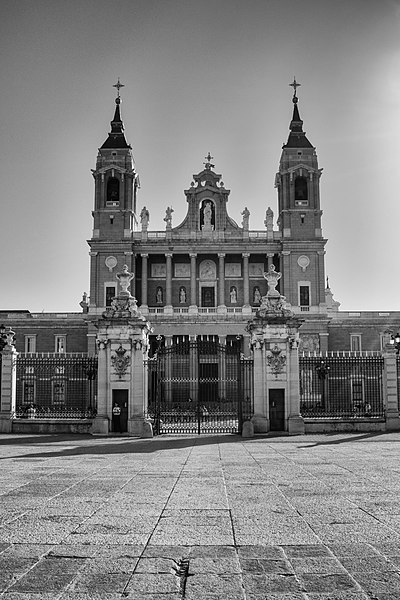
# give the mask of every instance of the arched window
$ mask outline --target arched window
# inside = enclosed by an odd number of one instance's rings
[[[119,201],[119,181],[116,177],[112,177],[108,179],[107,184],[107,193],[106,197],[107,203],[118,203]]]
[[[295,200],[299,201],[307,201],[308,199],[308,192],[307,179],[304,177],[300,176],[295,178]]]

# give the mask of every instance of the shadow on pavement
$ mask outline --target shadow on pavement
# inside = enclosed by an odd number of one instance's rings
[[[56,435],[9,437],[5,439],[0,438],[0,445],[7,446],[11,445],[20,447],[29,446],[30,450],[32,445],[43,447],[42,451],[22,453],[18,455],[1,456],[0,460],[14,459],[66,457],[88,455],[136,454],[158,452],[165,449],[176,449],[197,446],[242,442],[241,436],[233,434],[215,435],[167,437],[161,436],[144,440],[136,438],[118,437],[94,438],[89,435],[78,436],[77,435]],[[64,448],[65,444],[69,447]]]
[[[324,434],[319,434],[327,437],[325,438],[334,437],[336,439],[326,439],[312,443],[307,444],[299,446],[300,449],[309,448],[318,446],[333,445],[337,445],[345,443],[362,442],[362,441],[371,440],[372,442],[372,438],[382,438],[382,436],[386,436],[391,433],[397,433],[395,432],[371,432],[363,434],[353,433],[348,433],[342,434],[338,433]],[[390,443],[395,443],[400,442],[400,435],[398,439],[389,438],[391,439],[381,439],[375,441]],[[337,435],[343,435],[344,437],[337,439]]]

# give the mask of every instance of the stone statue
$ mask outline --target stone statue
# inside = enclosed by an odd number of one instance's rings
[[[266,217],[264,221],[264,224],[267,229],[272,231],[273,229],[273,222],[274,214],[271,208],[269,206],[266,212]]]
[[[179,291],[179,299],[180,303],[186,303],[186,289],[183,287],[181,287]]]
[[[261,300],[261,295],[260,290],[258,286],[256,286],[253,291],[253,300],[254,304],[260,304]]]
[[[244,230],[248,230],[249,228],[249,221],[250,211],[249,211],[246,206],[241,214],[243,217],[242,226]]]
[[[236,304],[237,302],[237,292],[236,287],[232,286],[230,290],[230,301],[232,304]]]
[[[166,223],[167,228],[170,228],[172,223],[172,214],[174,211],[175,210],[171,207],[167,207],[166,211],[166,215],[164,219],[164,220]]]
[[[204,225],[210,226],[211,225],[212,213],[211,203],[207,201],[204,207],[203,215],[204,221]]]
[[[147,231],[148,226],[149,222],[149,212],[146,207],[147,206],[144,206],[141,211],[140,216],[142,228],[142,231]]]

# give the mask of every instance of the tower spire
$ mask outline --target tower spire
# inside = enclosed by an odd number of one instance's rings
[[[289,127],[290,131],[289,137],[287,143],[284,147],[313,147],[312,145],[306,137],[305,132],[303,132],[303,122],[300,116],[298,106],[297,88],[301,86],[301,84],[297,82],[294,76],[293,82],[288,85],[293,87],[293,94],[292,101],[294,105],[292,119]]]
[[[117,83],[112,86],[117,88],[117,96],[115,99],[115,104],[116,104],[114,116],[111,122],[111,131],[109,134],[108,138],[100,148],[130,148],[129,144],[127,144],[124,133],[124,127],[120,113],[120,103],[121,105],[120,89],[125,86],[120,83],[119,77]]]

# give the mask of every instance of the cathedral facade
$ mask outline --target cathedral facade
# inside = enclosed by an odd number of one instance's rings
[[[300,350],[315,352],[381,350],[389,329],[394,333],[400,321],[400,313],[377,312],[371,313],[341,312],[326,281],[325,266],[325,239],[322,233],[320,188],[321,170],[315,149],[303,130],[295,84],[292,116],[287,140],[282,149],[275,185],[278,195],[277,215],[267,206],[263,230],[249,230],[249,207],[243,207],[241,224],[236,223],[229,215],[229,190],[216,171],[210,153],[184,193],[188,211],[182,223],[174,225],[172,207],[165,207],[165,229],[153,232],[149,227],[149,208],[140,206],[138,198],[139,182],[131,147],[124,135],[119,88],[110,133],[98,151],[96,167],[92,172],[94,180],[93,230],[90,241],[90,293],[82,298],[80,313],[37,314],[26,311],[0,311],[0,319],[16,332],[16,344],[18,352],[80,352],[92,354],[96,352],[96,321],[118,293],[117,274],[126,266],[134,275],[130,289],[141,311],[153,328],[150,341],[153,352],[157,344],[168,346],[178,341],[211,340],[240,348],[245,356],[250,353],[247,325],[257,311],[267,291],[266,273],[273,267],[280,276],[278,288],[293,312],[301,318]]]

